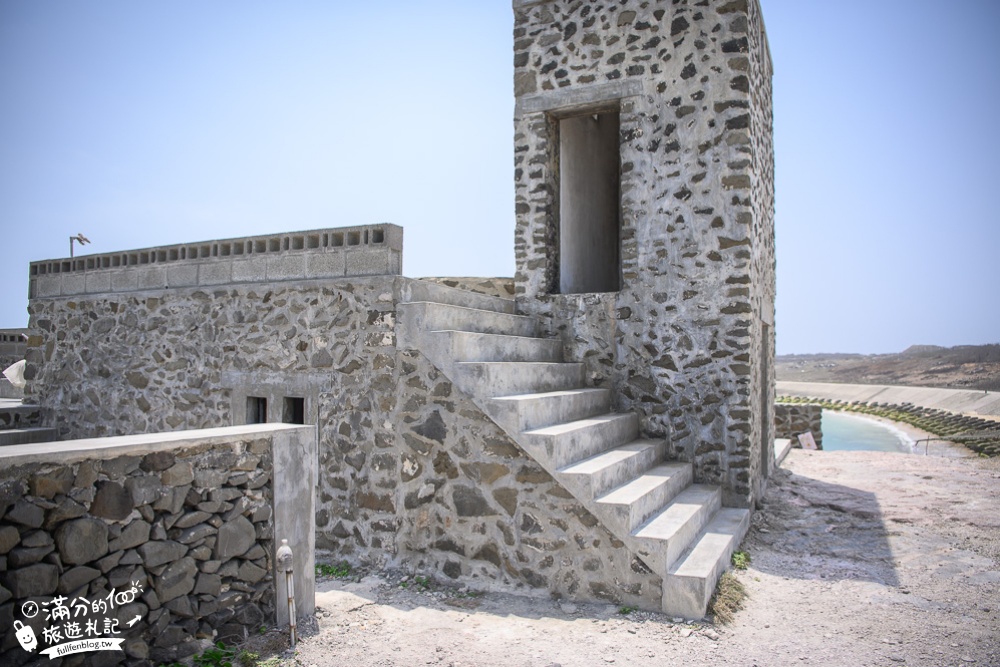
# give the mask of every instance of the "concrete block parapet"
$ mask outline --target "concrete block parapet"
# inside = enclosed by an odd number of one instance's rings
[[[401,275],[403,229],[396,225],[384,224],[326,229],[174,245],[63,259],[31,262],[29,272],[29,298],[33,299],[201,286],[381,275]]]
[[[27,339],[28,329],[24,328],[16,328],[12,329],[0,329],[0,372],[19,360],[24,359],[27,347]]]

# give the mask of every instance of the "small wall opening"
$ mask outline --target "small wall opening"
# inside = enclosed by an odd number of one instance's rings
[[[267,423],[267,399],[263,397],[259,397],[247,396],[247,413],[246,424]]]
[[[609,111],[559,119],[559,293],[617,292],[621,286],[620,247],[620,183],[619,112]]]
[[[285,397],[283,407],[283,416],[282,420],[284,423],[299,424],[305,424],[305,411],[304,398],[298,397]]]

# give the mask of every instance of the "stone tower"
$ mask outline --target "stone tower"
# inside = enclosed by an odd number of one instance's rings
[[[516,296],[520,311],[541,318],[550,334],[561,338],[567,360],[585,362],[590,384],[611,389],[617,410],[639,412],[644,435],[667,438],[672,457],[694,463],[695,481],[722,485],[725,505],[747,507],[760,495],[772,462],[775,260],[774,255],[771,60],[758,0],[597,1],[514,0],[516,251]]]

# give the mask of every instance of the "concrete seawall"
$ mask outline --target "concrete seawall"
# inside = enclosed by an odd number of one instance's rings
[[[907,403],[931,409],[938,409],[996,420],[1000,419],[1000,392],[990,392],[936,388],[876,385],[778,381],[776,385],[777,395],[820,398],[832,400],[868,402],[874,401],[900,405]]]

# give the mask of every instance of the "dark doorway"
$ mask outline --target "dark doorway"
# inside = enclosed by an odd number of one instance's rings
[[[285,397],[284,400],[282,421],[285,423],[300,424],[305,424],[304,413],[304,398],[294,397]]]
[[[267,423],[267,399],[263,397],[257,397],[249,396],[247,399],[247,411],[246,424]]]
[[[620,201],[619,114],[615,111],[569,117],[559,120],[559,292],[564,293],[609,292],[620,290],[621,279],[620,256]]]

